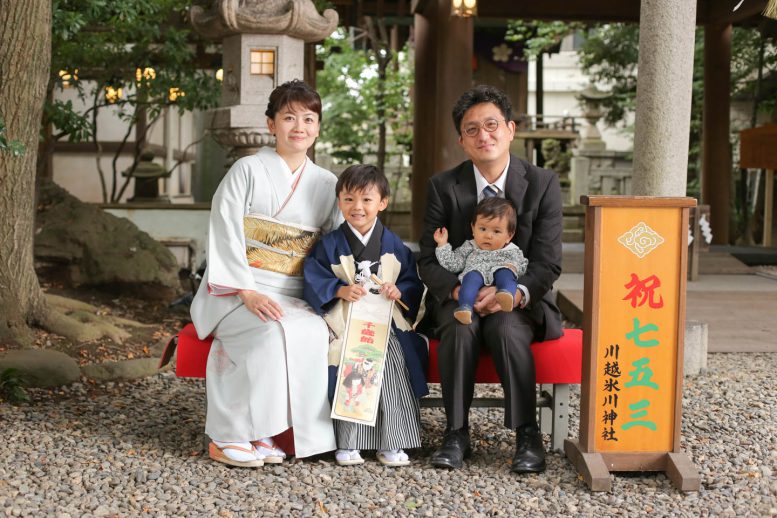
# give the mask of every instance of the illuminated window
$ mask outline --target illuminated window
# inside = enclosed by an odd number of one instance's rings
[[[275,54],[274,50],[264,50],[252,49],[250,52],[250,71],[251,75],[261,75],[274,76],[275,60]]]

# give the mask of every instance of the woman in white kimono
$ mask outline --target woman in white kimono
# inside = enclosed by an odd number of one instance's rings
[[[208,360],[206,375],[207,403],[206,432],[211,439],[209,454],[213,460],[236,466],[251,467],[280,462],[287,456],[271,438],[293,427],[295,456],[304,457],[336,449],[327,396],[327,371],[328,331],[324,322],[303,300],[302,262],[321,234],[335,228],[341,221],[335,198],[336,176],[312,163],[305,155],[319,134],[321,107],[320,96],[303,82],[294,80],[273,90],[266,111],[268,128],[276,137],[276,149],[264,147],[255,155],[238,159],[223,179],[212,200],[205,276],[191,306],[191,317],[201,339],[212,334],[214,339]]]

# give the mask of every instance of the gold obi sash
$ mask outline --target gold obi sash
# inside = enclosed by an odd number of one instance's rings
[[[257,214],[250,214],[244,217],[244,232],[246,240],[246,256],[250,267],[256,268],[292,276],[302,276],[304,259],[318,240],[320,233],[319,229],[296,224],[282,223],[272,218]]]

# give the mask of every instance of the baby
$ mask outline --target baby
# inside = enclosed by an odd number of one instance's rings
[[[455,250],[448,243],[448,233],[445,227],[437,229],[434,234],[434,239],[438,246],[435,251],[439,264],[451,272],[460,274],[459,306],[454,313],[456,320],[462,324],[471,324],[473,307],[479,290],[486,285],[495,285],[497,289],[496,299],[503,311],[513,311],[518,278],[525,273],[528,262],[519,247],[511,242],[517,225],[516,209],[510,201],[502,198],[491,197],[484,199],[476,206],[472,224],[473,238]]]

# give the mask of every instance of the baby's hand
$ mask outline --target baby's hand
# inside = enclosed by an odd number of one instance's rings
[[[399,300],[401,297],[401,292],[394,284],[389,282],[385,282],[380,288],[380,292],[389,300]]]
[[[436,229],[434,233],[434,239],[438,246],[442,246],[448,243],[448,233],[447,228],[444,227]]]
[[[354,285],[342,286],[336,291],[336,296],[341,299],[350,302],[354,302],[359,300],[366,292],[362,286],[358,284],[352,284]]]

